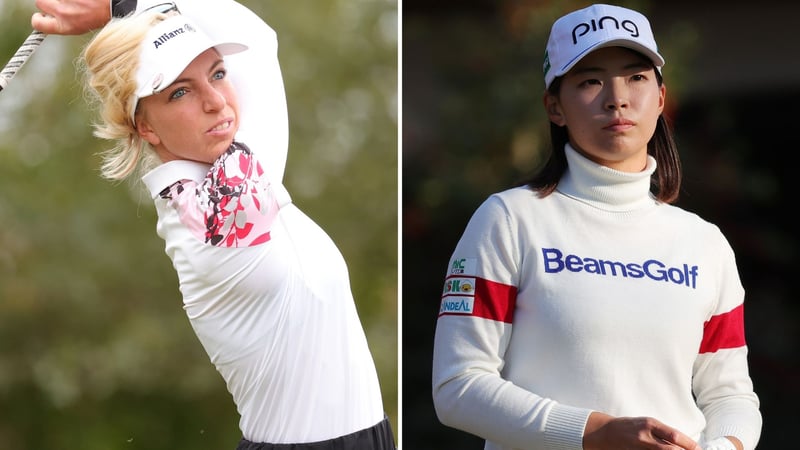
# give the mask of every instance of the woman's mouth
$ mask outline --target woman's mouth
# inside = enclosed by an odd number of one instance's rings
[[[635,122],[625,119],[615,119],[606,124],[604,129],[617,132],[623,131],[627,130],[631,128],[635,125]]]
[[[232,120],[226,120],[222,122],[221,122],[215,126],[210,129],[209,128],[209,132],[217,132],[226,130],[230,128],[232,124]]]

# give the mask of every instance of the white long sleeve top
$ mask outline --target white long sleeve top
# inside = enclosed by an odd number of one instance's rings
[[[185,310],[193,328],[218,372],[222,375],[239,412],[242,435],[249,441],[271,443],[303,443],[327,440],[368,428],[385,419],[377,373],[351,293],[348,270],[342,255],[327,234],[293,204],[282,182],[288,147],[288,118],[283,83],[277,56],[277,34],[252,11],[231,0],[179,0],[177,7],[213,38],[219,38],[248,44],[248,51],[225,57],[225,64],[239,98],[241,124],[234,145],[212,165],[188,161],[169,161],[146,174],[143,179],[154,199],[158,216],[157,231],[177,272]],[[138,11],[157,2],[139,0]]]
[[[453,253],[446,276],[435,336],[433,363],[433,400],[441,422],[487,439],[485,449],[579,450],[588,415],[595,410],[618,416],[651,416],[699,440],[728,435],[740,438],[746,450],[754,450],[760,436],[761,420],[758,400],[749,377],[743,319],[743,293],[732,249],[717,227],[680,208],[657,202],[648,190],[656,162],[652,157],[642,173],[623,173],[593,163],[567,146],[568,169],[554,193],[542,198],[525,186],[492,195],[475,211]]]

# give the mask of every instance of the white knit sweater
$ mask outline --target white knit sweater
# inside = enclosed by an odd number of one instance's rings
[[[436,330],[433,364],[433,399],[441,422],[487,439],[486,449],[582,450],[582,436],[589,413],[595,410],[618,416],[651,416],[699,440],[732,434],[740,439],[746,450],[754,449],[761,431],[760,405],[749,378],[743,320],[744,292],[739,279],[733,251],[717,227],[679,208],[657,202],[648,190],[657,163],[650,157],[645,172],[623,173],[593,163],[567,146],[569,168],[553,194],[543,198],[524,186],[490,196],[475,212],[454,252],[448,268]]]

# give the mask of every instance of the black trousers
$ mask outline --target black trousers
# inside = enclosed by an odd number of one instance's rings
[[[235,450],[397,450],[389,418],[385,419],[372,427],[349,434],[328,440],[309,443],[293,444],[282,444],[254,443],[242,438]]]

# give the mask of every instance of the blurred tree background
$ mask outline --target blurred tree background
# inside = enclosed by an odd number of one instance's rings
[[[483,440],[439,424],[431,402],[431,374],[432,342],[447,262],[472,213],[487,196],[529,176],[541,162],[549,144],[549,127],[542,108],[543,78],[541,74],[544,47],[553,21],[567,12],[587,6],[590,2],[570,0],[443,0],[436,2],[404,0],[402,6],[402,257],[403,447],[416,450],[483,449]],[[784,53],[799,39],[791,33],[800,10],[791,2],[761,2],[756,12],[749,1],[674,2],[636,1],[611,2],[643,11],[651,20],[660,49],[667,61],[663,71],[668,88],[666,114],[673,122],[684,166],[684,184],[679,205],[719,225],[735,250],[746,295],[746,325],[752,379],[761,401],[764,424],[759,449],[789,448],[798,416],[795,406],[800,402],[800,312],[790,284],[798,268],[798,239],[789,201],[791,164],[786,161],[794,150],[795,104],[800,97],[800,66]]]
[[[73,64],[88,36],[49,36],[0,97],[0,449],[146,449],[233,449],[240,438],[237,413],[223,382],[197,340],[182,309],[176,277],[155,230],[155,210],[140,184],[112,184],[100,179],[98,153],[109,146],[91,135],[92,112],[87,110]],[[396,0],[241,0],[277,30],[290,119],[290,149],[285,181],[294,201],[329,233],[348,261],[355,298],[378,369],[386,408],[396,432],[398,428],[397,279],[398,13]],[[0,59],[5,64],[30,31],[33,0],[0,0]]]

